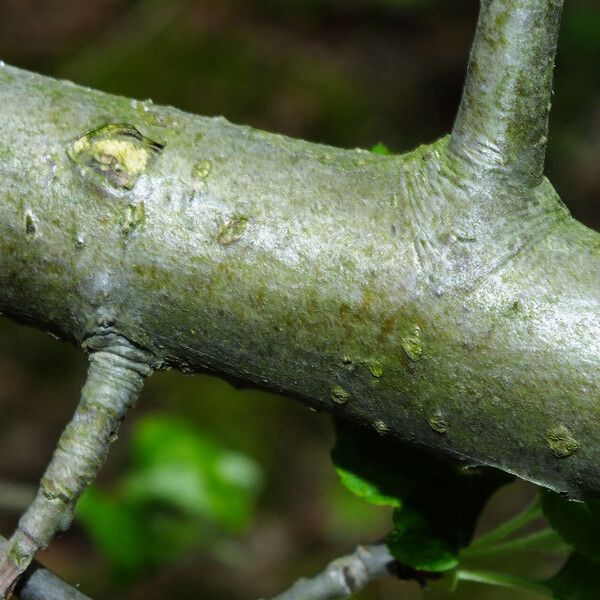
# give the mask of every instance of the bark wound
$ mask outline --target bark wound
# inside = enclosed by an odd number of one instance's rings
[[[421,328],[417,325],[414,326],[410,332],[402,338],[402,347],[406,355],[411,361],[416,362],[420,360],[423,354],[423,344],[421,336]]]
[[[68,146],[67,154],[74,163],[79,166],[83,174],[98,177],[110,184],[112,188],[130,190],[145,171],[156,155],[162,151],[164,145],[145,137],[133,125],[121,124],[107,124],[80,137]]]

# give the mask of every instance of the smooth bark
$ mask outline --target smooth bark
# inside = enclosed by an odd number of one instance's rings
[[[369,546],[360,546],[351,554],[334,560],[319,574],[309,579],[307,578],[300,579],[288,590],[277,596],[271,600],[340,600],[349,598],[362,589],[371,582],[382,577],[390,575],[394,571],[395,560],[390,554],[385,544]]]
[[[210,370],[289,394],[314,407],[353,419],[391,438],[411,442],[471,465],[495,466],[578,499],[600,494],[600,236],[572,219],[547,179],[542,177],[561,0],[483,0],[464,95],[452,135],[401,156],[378,156],[362,150],[341,150],[275,135],[87,89],[0,65],[0,313],[86,347],[90,341],[115,336],[145,353],[152,368],[176,368],[186,372]]]
[[[6,67],[0,69],[2,125],[0,148],[0,312],[80,344],[91,336],[113,331],[152,354],[158,364],[187,371],[209,369],[292,394],[312,406],[345,415],[390,436],[416,443],[473,464],[494,465],[578,498],[600,491],[600,429],[598,422],[600,335],[600,236],[571,219],[547,179],[535,187],[514,187],[492,170],[473,175],[471,166],[449,148],[447,137],[402,156],[382,157],[363,151],[330,148],[126,99]],[[448,425],[443,434],[431,425],[441,417]]]

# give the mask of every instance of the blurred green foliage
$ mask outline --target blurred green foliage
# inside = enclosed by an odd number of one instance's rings
[[[341,481],[349,490],[372,504],[394,506],[393,528],[386,540],[391,553],[403,564],[422,571],[441,572],[455,568],[459,563],[459,551],[471,542],[477,520],[487,501],[498,488],[510,482],[512,477],[499,471],[467,469],[456,467],[417,448],[394,444],[376,434],[339,420],[336,424],[337,440],[332,457]]]
[[[547,582],[552,592],[555,600],[593,600],[597,598],[600,588],[600,571],[597,564],[587,559],[578,553],[574,553],[569,558],[563,569]]]
[[[391,154],[389,149],[381,142],[380,141],[371,148],[371,152],[381,155],[387,155]]]
[[[542,504],[545,515],[551,524],[561,535],[566,542],[570,544],[580,553],[590,560],[600,563],[600,501],[576,502],[570,501],[553,492],[546,491],[542,492]]]
[[[238,533],[249,524],[254,513],[256,499],[262,484],[262,472],[258,465],[245,455],[229,450],[184,422],[165,415],[147,415],[135,423],[130,448],[131,464],[113,485],[111,492],[102,492],[94,486],[85,493],[78,506],[77,514],[80,521],[110,562],[113,572],[120,577],[142,576],[147,570],[176,559],[191,546],[210,548],[224,535]]]

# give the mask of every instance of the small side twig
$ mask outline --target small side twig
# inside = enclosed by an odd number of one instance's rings
[[[398,564],[384,543],[370,546],[358,546],[354,553],[334,560],[318,575],[309,579],[303,578],[299,580],[288,590],[277,596],[271,600],[340,600],[348,598],[362,589],[370,582],[388,575],[393,575],[402,579],[414,579],[423,584],[428,579],[436,577],[436,574],[422,573]]]
[[[86,345],[91,352],[88,374],[75,415],[61,436],[53,457],[41,481],[36,497],[21,518],[15,532],[0,551],[0,599],[6,600],[33,559],[36,552],[49,544],[57,532],[66,530],[72,521],[76,502],[86,488],[95,478],[106,457],[110,443],[115,439],[117,430],[127,411],[136,401],[141,391],[144,380],[152,371],[150,356],[116,334],[105,334],[88,340]]]
[[[91,599],[61,579],[49,570],[36,561],[33,561],[23,575],[15,591],[20,600],[89,600]],[[0,536],[0,553],[6,543],[6,539]]]
[[[482,0],[479,20],[470,59],[467,79],[451,139],[451,151],[468,165],[473,165],[479,176],[490,174],[513,185],[531,188],[538,186],[542,181],[548,135],[548,126],[554,66],[563,4],[563,0]]]

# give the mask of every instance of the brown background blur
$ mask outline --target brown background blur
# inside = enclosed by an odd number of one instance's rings
[[[476,0],[62,0],[0,0],[0,58],[8,63],[111,92],[174,106],[205,115],[224,115],[231,121],[338,146],[368,148],[381,141],[398,153],[449,132],[458,102],[478,8]],[[181,415],[200,430],[211,432],[222,444],[247,454],[261,464],[267,477],[255,518],[246,533],[229,541],[229,552],[216,557],[200,550],[126,585],[110,578],[103,558],[77,524],[44,553],[43,560],[96,599],[206,598],[213,600],[246,600],[276,594],[301,575],[311,575],[337,555],[351,550],[356,543],[375,541],[387,532],[389,512],[365,507],[340,488],[328,458],[333,438],[329,419],[273,395],[236,391],[220,380],[168,373],[153,377],[138,408],[128,420],[100,480],[107,486],[127,464],[126,446],[132,421],[148,410]],[[0,318],[0,484],[16,492],[0,501],[0,531],[6,534],[13,527],[24,500],[44,468],[59,433],[73,411],[86,365],[80,351]],[[600,11],[598,0],[567,0],[558,61],[547,172],[575,216],[597,229],[600,225]],[[487,512],[485,528],[523,504],[532,489],[519,483],[502,492]],[[358,597],[364,600],[423,597],[417,585],[389,581],[374,585]],[[490,592],[473,584],[463,584],[459,598],[534,598],[506,591]],[[545,559],[525,564],[517,556],[511,569],[525,574],[550,572],[556,563]]]

